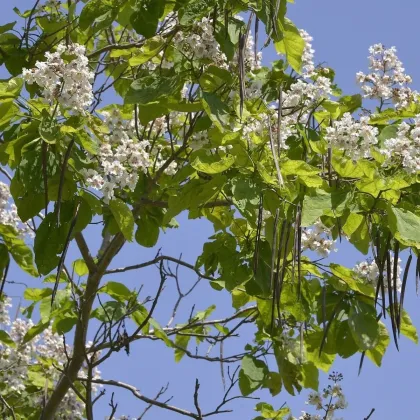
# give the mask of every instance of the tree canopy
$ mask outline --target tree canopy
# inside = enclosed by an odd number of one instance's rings
[[[199,419],[229,412],[233,399],[254,397],[264,388],[274,395],[313,390],[309,401],[323,414],[302,414],[301,419],[332,419],[335,411],[345,408],[337,373],[332,374],[333,384],[323,397],[332,396],[326,409],[318,392],[320,370],[329,372],[336,358],[360,357],[360,369],[366,357],[378,367],[391,340],[397,347],[401,334],[417,343],[417,333],[403,304],[410,266],[415,266],[419,277],[420,221],[420,95],[409,87],[411,82],[393,48],[377,44],[369,48],[369,72],[356,74],[361,92],[345,97],[334,81],[334,69],[315,64],[310,35],[287,18],[293,0],[37,0],[29,11],[16,10],[16,21],[0,26],[0,61],[11,77],[0,81],[0,160],[4,183],[0,182],[0,378],[0,408],[4,417],[17,419],[94,418],[96,400],[104,395],[99,386],[124,388],[153,409]],[[124,384],[116,378],[102,378],[98,367],[121,349],[128,354],[147,340],[172,349],[176,363],[185,357],[220,364],[225,391],[221,404],[206,412],[201,406],[198,379],[188,407],[178,407],[162,398],[164,390],[155,397],[142,395],[139,384]],[[153,259],[118,268],[113,261],[132,241],[139,249],[155,247],[162,233],[178,227],[177,217],[186,212],[190,219],[206,219],[215,228],[195,262],[159,252]],[[193,293],[199,284],[230,295],[233,309],[220,318],[212,315],[219,302],[207,308],[193,308],[189,316],[181,320],[177,311],[184,298]],[[35,278],[36,287],[26,288],[22,297],[28,302],[20,317],[12,321],[9,315],[8,274],[11,263]],[[146,297],[140,284],[134,290],[123,283],[109,280],[112,273],[132,273],[149,266],[156,266],[155,295]],[[340,242],[347,242],[367,258],[355,267],[328,262],[330,252],[340,252]],[[161,324],[156,318],[167,282],[175,282],[177,293],[169,322]],[[293,419],[289,409],[259,402],[256,419]],[[225,353],[222,346],[241,334],[243,328],[252,329],[252,338],[237,352]],[[94,253],[86,239],[99,224],[101,245]],[[198,282],[183,285],[178,267],[192,271]],[[266,64],[262,53],[271,48],[278,52],[278,60]],[[74,243],[81,257],[73,261],[65,257]],[[116,415],[117,403],[111,400],[110,419]]]

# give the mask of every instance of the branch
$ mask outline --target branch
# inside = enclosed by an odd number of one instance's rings
[[[223,207],[230,206],[234,204],[229,200],[214,200],[216,201],[209,202],[204,204],[199,207],[202,208],[206,208]],[[169,206],[168,202],[164,201],[155,201],[150,199],[144,198],[143,198],[139,201],[143,204],[149,205],[155,207],[164,208],[168,208]]]
[[[146,262],[131,266],[120,268],[108,270],[104,274],[111,274],[120,273],[132,270],[143,268],[152,265],[156,264],[164,260],[171,261],[178,264],[190,269],[194,271],[198,275],[202,278],[214,281],[216,279],[201,273],[197,268],[192,265],[181,260],[173,257],[161,255],[152,260]]]
[[[81,299],[79,318],[76,325],[74,336],[74,345],[73,356],[65,372],[60,378],[45,408],[45,414],[43,420],[54,420],[56,412],[61,402],[67,393],[72,383],[77,379],[78,373],[82,366],[84,361],[87,332],[90,316],[100,282],[106,270],[114,257],[122,247],[125,241],[124,236],[119,232],[114,238],[95,267],[95,271],[90,272],[87,280],[85,292]],[[86,244],[81,240],[82,250]],[[91,263],[90,253],[88,259]]]
[[[200,418],[195,414],[189,411],[167,404],[147,397],[141,394],[139,390],[133,386],[125,383],[113,380],[96,379],[92,379],[92,383],[94,383],[113,386],[125,389],[130,391],[135,397],[148,404],[162,408],[167,410],[172,411],[185,416],[199,420]],[[78,380],[84,382],[88,379],[79,376]]]
[[[89,270],[89,273],[93,273],[97,270],[97,266],[92,257],[86,242],[82,234],[80,232],[75,235],[75,239],[83,258]]]

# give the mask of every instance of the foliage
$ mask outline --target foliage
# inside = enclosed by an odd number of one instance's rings
[[[36,287],[26,289],[24,297],[29,303],[23,314],[40,321],[16,340],[5,330],[0,331],[0,358],[7,368],[7,356],[14,348],[23,351],[42,336],[65,335],[72,344],[71,357],[65,350],[59,367],[41,353],[33,357],[29,376],[15,389],[0,386],[2,412],[20,418],[57,419],[71,395],[84,410],[83,417],[93,419],[94,386],[101,385],[128,389],[144,403],[197,419],[224,412],[237,385],[244,398],[262,389],[294,395],[306,387],[317,391],[319,370],[329,371],[336,357],[367,357],[379,366],[392,336],[397,346],[400,333],[417,342],[418,336],[403,305],[410,264],[420,250],[419,149],[420,124],[418,98],[394,51],[379,44],[371,48],[371,74],[357,74],[365,98],[380,100],[373,113],[363,107],[362,95],[342,96],[330,68],[314,65],[310,36],[286,18],[288,2],[263,0],[70,0],[65,4],[50,0],[24,12],[16,9],[19,31],[12,22],[0,28],[1,63],[12,76],[0,82],[0,164],[9,184],[1,183],[0,212],[1,293],[7,292],[9,266],[12,260],[23,270],[40,280]],[[199,383],[195,385],[194,410],[181,409],[140,394],[135,387],[95,375],[93,370],[117,351],[138,345],[142,338],[150,338],[172,349],[176,362],[188,357],[228,364],[240,365],[239,373],[229,375],[230,384],[222,403],[213,411],[204,414],[198,403]],[[114,257],[132,240],[140,247],[154,247],[163,231],[175,228],[179,214],[186,211],[191,219],[207,219],[215,229],[195,263],[160,254],[154,259],[121,269],[111,269]],[[182,292],[178,272],[170,264],[189,268],[214,289],[231,294],[234,313],[213,321],[213,306],[178,322],[177,309],[183,298],[194,291],[196,284]],[[161,279],[154,298],[143,298],[140,288],[131,291],[125,284],[106,280],[109,274],[138,269],[156,264]],[[205,343],[220,346],[246,325],[253,327],[254,337],[237,355],[214,357],[191,351],[193,341],[201,351]],[[338,237],[369,257],[354,268],[320,260],[335,250]],[[161,294],[169,279],[175,280],[179,296],[170,321],[164,328],[154,318]],[[94,257],[85,240],[94,222],[102,227],[102,246]],[[290,412],[261,403],[257,407],[261,418],[286,418]],[[281,58],[263,67],[262,50],[273,45]],[[66,255],[73,241],[82,255],[67,270]],[[263,48],[257,41],[258,27],[269,37]],[[402,251],[410,254],[404,271],[400,266]],[[107,92],[113,92],[112,104],[104,106]],[[46,382],[45,372],[56,368],[55,374]],[[100,323],[97,332],[91,331],[93,319]],[[44,392],[43,403],[31,396]],[[380,319],[390,319],[390,330]],[[117,408],[111,400],[112,418]]]

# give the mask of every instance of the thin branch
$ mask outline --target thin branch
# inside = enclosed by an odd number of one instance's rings
[[[128,271],[142,268],[153,265],[165,260],[170,261],[190,269],[194,271],[198,275],[203,278],[210,280],[215,280],[215,278],[206,275],[202,273],[195,267],[191,264],[185,262],[179,259],[173,257],[161,255],[149,261],[135,265],[126,267],[108,270],[104,274],[111,274],[120,273]]]
[[[135,397],[144,402],[148,404],[162,408],[194,419],[199,419],[195,413],[161,402],[154,399],[149,398],[141,394],[139,390],[133,386],[125,383],[113,380],[97,379],[92,379],[92,383],[113,386],[125,389],[131,392]],[[78,380],[82,382],[88,381],[87,379],[79,376]]]

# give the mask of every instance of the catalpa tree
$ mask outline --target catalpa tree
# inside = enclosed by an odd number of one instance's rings
[[[236,399],[265,398],[264,389],[276,397],[312,389],[309,399],[314,414],[302,413],[300,419],[330,419],[346,405],[340,386],[341,375],[331,374],[332,384],[319,394],[319,369],[328,372],[337,356],[367,358],[379,366],[391,340],[398,346],[400,333],[417,342],[416,331],[403,305],[410,265],[420,271],[416,258],[420,247],[420,105],[395,49],[378,44],[371,47],[368,70],[357,74],[361,93],[343,97],[330,68],[315,65],[310,35],[286,18],[288,3],[284,0],[37,0],[29,11],[15,9],[17,21],[0,26],[0,61],[11,77],[0,82],[0,158],[3,181],[0,185],[0,323],[0,406],[4,419],[93,419],[99,402],[108,399],[110,419],[122,414],[112,390],[123,390],[144,403],[143,417],[151,407],[159,418],[170,416],[201,419],[233,412]],[[221,373],[222,399],[212,408],[203,407],[196,372],[184,371],[192,391],[188,406],[173,404],[162,389],[155,396],[140,391],[147,377],[130,384],[101,374],[100,367],[121,352],[142,354],[145,343],[169,348],[177,362],[213,363]],[[188,261],[179,256],[158,251],[153,259],[141,259],[145,248],[155,247],[162,233],[177,228],[179,216],[186,213],[190,219],[206,219],[215,232],[202,245],[198,260]],[[9,312],[9,267],[16,265],[34,278],[23,293],[25,307],[13,321]],[[198,290],[230,297],[233,309],[217,304],[178,311]],[[363,263],[347,267],[328,261],[328,254],[351,246],[366,256]],[[292,419],[288,408],[258,402],[256,419]],[[115,262],[131,242],[138,247],[131,264],[120,268]],[[169,320],[162,318],[169,304],[161,299],[170,283],[174,288]],[[262,64],[264,49],[275,49],[279,59],[266,66]],[[140,275],[147,266],[156,268],[154,279]],[[141,287],[146,282],[154,288],[149,297]],[[137,359],[140,364],[154,358],[150,353]],[[100,246],[93,250],[92,239],[97,234]],[[117,273],[125,273],[121,281],[110,280]],[[136,287],[127,287],[133,275],[137,280]],[[184,278],[189,271],[198,281]],[[74,260],[69,249],[80,254]]]

